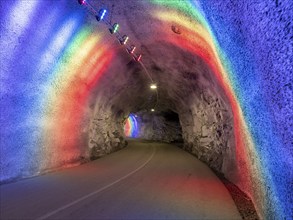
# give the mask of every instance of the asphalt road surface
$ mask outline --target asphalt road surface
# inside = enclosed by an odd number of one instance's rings
[[[1,219],[123,219],[228,219],[242,219],[231,197],[225,187],[212,171],[204,164],[188,153],[173,145],[138,141],[130,141],[129,146],[124,149],[107,156],[86,164],[14,183],[0,185],[1,207]]]

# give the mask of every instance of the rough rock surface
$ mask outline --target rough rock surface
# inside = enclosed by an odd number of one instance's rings
[[[213,168],[223,173],[222,167],[223,167],[224,160],[231,160],[232,155],[229,152],[231,151],[233,140],[233,119],[230,111],[223,103],[220,98],[214,95],[210,94],[209,95],[204,89],[199,99],[195,99],[191,106],[190,110],[181,114],[180,119],[183,130],[184,148],[185,149],[207,163]]]
[[[89,135],[89,143],[90,159],[96,159],[105,155],[111,153],[120,149],[126,146],[127,144],[124,137],[122,129],[122,119],[120,123],[113,123],[111,112],[107,113],[103,112],[102,113],[98,112],[93,118],[91,122],[90,130]]]

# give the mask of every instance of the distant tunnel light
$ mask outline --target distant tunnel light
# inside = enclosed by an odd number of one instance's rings
[[[118,23],[114,23],[112,27],[112,28],[109,29],[110,33],[113,34],[117,32],[119,28],[119,24]]]
[[[105,9],[100,9],[99,14],[98,12],[98,16],[97,14],[96,17],[97,21],[100,21],[104,19],[105,15],[107,12],[107,10]]]
[[[80,5],[84,5],[86,2],[86,0],[78,0],[78,2]]]
[[[151,83],[150,88],[153,90],[157,89],[157,85],[156,84],[152,84]]]
[[[127,42],[129,38],[127,35],[125,35],[121,38],[123,39],[120,39],[120,43],[121,45],[125,45]]]

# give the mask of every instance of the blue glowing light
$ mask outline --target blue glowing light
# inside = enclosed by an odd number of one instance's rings
[[[107,10],[105,9],[101,9],[98,14],[97,16],[96,14],[96,18],[98,22],[99,21],[103,20],[107,12]]]

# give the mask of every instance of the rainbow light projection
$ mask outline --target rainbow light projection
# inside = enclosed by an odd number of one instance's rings
[[[232,23],[223,23],[222,19],[207,19],[217,13],[215,7],[208,7],[214,3],[207,1],[173,1],[151,0],[153,4],[158,5],[157,9],[151,12],[153,17],[163,22],[167,26],[177,25],[183,34],[176,37],[172,36],[168,38],[164,32],[158,41],[168,42],[186,50],[200,57],[207,63],[225,92],[230,101],[234,117],[234,132],[236,144],[236,157],[238,166],[237,168],[241,173],[236,180],[245,190],[249,194],[255,199],[259,191],[262,191],[263,195],[267,195],[274,204],[278,213],[274,213],[279,219],[282,216],[290,216],[291,211],[287,209],[292,205],[288,197],[291,193],[286,186],[292,185],[292,179],[288,178],[292,175],[291,171],[282,169],[282,164],[288,164],[292,159],[289,153],[284,148],[276,150],[269,147],[275,145],[282,146],[282,138],[275,133],[273,120],[267,111],[265,102],[259,93],[259,89],[262,82],[254,68],[258,64],[250,62],[253,60],[252,55],[248,48],[244,48],[241,44],[241,36],[235,36],[235,33],[230,33]],[[263,189],[254,189],[253,181],[261,181],[272,189],[269,194]],[[272,205],[270,202],[264,202],[263,210]],[[260,160],[251,161],[252,155]],[[276,158],[278,158],[278,163],[271,163]],[[243,78],[244,75],[249,77]]]
[[[139,131],[138,123],[136,118],[134,114],[130,114],[125,123],[124,128],[124,132],[126,137],[130,137],[133,138],[138,137]]]
[[[115,57],[105,42],[106,29],[95,26],[85,25],[85,13],[76,2],[67,0],[53,1],[34,0],[30,1],[17,0],[15,1],[1,1],[1,39],[0,44],[1,76],[0,80],[1,108],[0,122],[1,164],[1,181],[30,175],[48,168],[54,168],[78,159],[81,146],[86,146],[87,122],[90,114],[88,104],[92,89],[99,85],[99,80]],[[220,13],[210,0],[192,1],[151,0],[154,10],[149,12],[153,17],[169,27],[175,24],[180,27],[182,34],[170,37],[162,32],[156,41],[164,41],[186,50],[201,58],[209,65],[229,99],[233,111],[237,161],[242,174],[238,177],[238,182],[254,198],[257,191],[263,191],[277,207],[276,217],[292,216],[290,199],[291,191],[290,185],[291,169],[284,170],[283,166],[292,167],[292,156],[283,143],[274,126],[274,121],[267,109],[267,104],[259,92],[263,84],[255,67],[260,64],[254,62],[250,50],[241,44],[241,36],[231,32],[233,21],[226,15],[224,19],[210,19]],[[130,115],[125,128],[127,136],[133,137],[138,134],[137,123],[134,117]],[[253,189],[255,179],[271,188],[266,194],[263,189]],[[270,204],[264,203],[264,211]],[[277,150],[270,146],[280,146]],[[279,161],[274,164],[275,157]],[[251,161],[252,156],[257,159]],[[134,51],[134,46],[130,52]]]
[[[33,175],[48,169],[52,169],[74,163],[79,160],[80,154],[87,145],[87,133],[90,110],[88,102],[93,88],[99,86],[99,79],[105,72],[114,57],[113,51],[105,43],[105,33],[94,27],[85,24],[85,12],[77,6],[74,10],[67,5],[77,3],[65,0],[57,1],[44,1],[40,0],[28,1],[19,0],[7,3],[1,2],[1,16],[3,27],[1,24],[1,66],[1,99],[1,125],[5,125],[1,130],[1,181]]]

